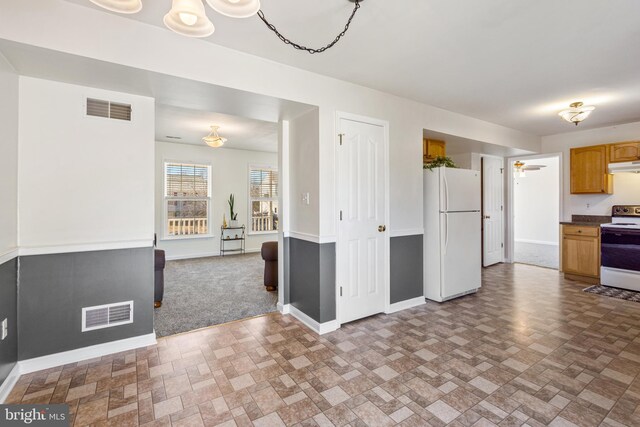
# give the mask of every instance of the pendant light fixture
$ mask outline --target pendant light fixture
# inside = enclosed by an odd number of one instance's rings
[[[113,12],[131,14],[139,12],[142,8],[142,0],[89,0],[93,3],[105,9],[109,10]]]
[[[215,30],[214,26],[207,16],[205,10],[202,0],[173,0],[171,9],[164,17],[164,24],[173,31],[179,34],[190,37],[206,37],[212,34]]]
[[[283,43],[295,49],[312,54],[322,53],[336,45],[346,34],[363,0],[346,0],[355,5],[343,29],[331,42],[321,47],[311,48],[293,41],[284,36],[267,18],[261,8],[260,0],[206,0],[207,4],[217,12],[223,15],[234,18],[246,18],[256,15],[260,18],[270,31],[274,33]],[[212,34],[215,30],[213,23],[207,17],[202,0],[172,0],[172,8],[164,17],[164,24],[173,31],[179,34],[190,37],[206,37]],[[130,14],[138,12],[142,9],[142,0],[89,0],[95,4],[113,12]]]
[[[256,14],[261,8],[260,0],[206,0],[210,7],[219,13],[226,16],[234,18],[247,18]]]
[[[561,111],[558,116],[562,117],[565,121],[576,124],[576,126],[587,118],[595,108],[594,106],[584,106],[583,102],[575,102],[570,104],[570,108],[566,110]]]
[[[219,136],[217,131],[219,128],[219,126],[210,126],[211,132],[207,136],[201,139],[208,145],[213,148],[218,148],[223,146],[227,139]]]

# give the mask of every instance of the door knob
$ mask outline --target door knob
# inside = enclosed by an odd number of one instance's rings
[[[381,225],[378,227],[378,231],[381,232],[382,232],[386,231],[386,227],[385,225]]]

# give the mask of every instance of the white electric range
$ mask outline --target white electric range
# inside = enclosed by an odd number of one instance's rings
[[[621,205],[612,207],[612,223],[601,225],[601,285],[632,290],[640,292],[640,205]]]

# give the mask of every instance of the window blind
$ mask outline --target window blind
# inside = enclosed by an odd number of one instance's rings
[[[250,174],[250,194],[251,198],[278,198],[278,175],[277,171],[268,169],[251,169]]]
[[[190,197],[197,198],[209,196],[209,167],[202,165],[171,163],[166,163],[166,196],[171,197]]]

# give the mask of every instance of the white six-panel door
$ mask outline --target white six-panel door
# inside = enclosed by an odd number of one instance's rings
[[[340,323],[345,323],[385,311],[386,289],[387,240],[386,221],[386,165],[385,128],[380,125],[340,117],[337,122],[342,143],[338,148],[338,179],[339,219],[337,249],[337,273],[339,306],[338,313]]]
[[[482,162],[483,186],[483,266],[489,266],[503,261],[504,251],[503,247],[504,235],[503,215],[504,183],[503,171],[504,165],[502,159],[489,157],[483,157]]]

